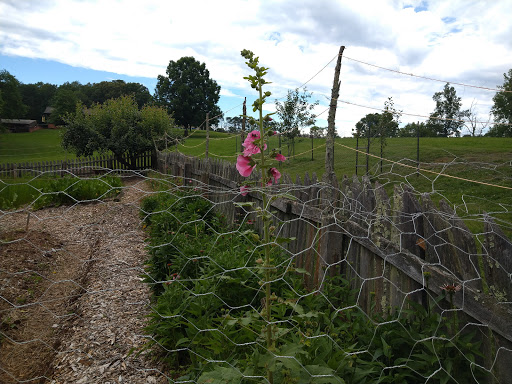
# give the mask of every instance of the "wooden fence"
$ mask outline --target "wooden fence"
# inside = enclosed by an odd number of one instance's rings
[[[376,311],[384,313],[400,308],[410,299],[426,305],[427,297],[442,294],[441,285],[459,283],[463,288],[453,296],[453,304],[461,311],[460,318],[465,318],[466,324],[475,326],[481,334],[487,367],[492,366],[502,383],[512,383],[512,283],[512,243],[490,216],[483,216],[484,231],[478,236],[474,235],[446,202],[441,201],[438,208],[428,194],[419,195],[407,187],[395,185],[391,199],[383,186],[376,183],[372,185],[368,178],[335,180],[331,183],[319,182],[314,174],[311,178],[306,174],[302,182],[298,177],[294,184],[286,174],[281,180],[287,191],[295,196],[296,200],[278,199],[271,205],[275,215],[282,223],[279,236],[297,238],[286,248],[297,264],[311,272],[305,282],[311,287],[319,287],[325,274],[343,274],[359,291],[358,306],[367,312]],[[243,179],[232,164],[221,161],[193,158],[175,153],[157,153],[158,170],[194,181],[199,188],[203,185],[208,196],[227,217],[235,220],[239,214],[246,215],[232,202],[253,201],[261,204],[259,193],[250,193],[243,198],[238,191]],[[491,329],[492,337],[481,329]]]
[[[26,175],[34,176],[42,173],[46,173],[63,175],[67,174],[80,175],[88,175],[98,173],[102,173],[112,170],[131,170],[150,169],[154,167],[155,161],[155,154],[149,151],[137,156],[131,158],[127,155],[123,156],[124,163],[113,155],[103,155],[65,160],[60,160],[36,162],[12,163],[8,163],[0,164],[0,177],[22,177]],[[132,166],[124,164],[131,162]]]

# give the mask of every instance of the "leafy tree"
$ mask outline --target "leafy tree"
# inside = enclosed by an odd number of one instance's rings
[[[378,132],[381,119],[381,113],[370,113],[365,116],[359,121],[356,123],[355,130],[353,130],[353,137],[359,137],[366,138],[369,134],[371,138],[377,136],[376,132]]]
[[[67,127],[63,135],[62,144],[64,148],[72,150],[79,156],[90,156],[96,151],[104,152],[109,150],[115,155],[116,159],[131,169],[135,169],[135,160],[138,155],[154,148],[154,140],[169,131],[174,124],[173,120],[163,108],[154,106],[145,106],[140,110],[133,95],[108,100],[103,104],[95,104],[88,111],[82,103],[78,103],[73,114],[67,115],[66,119]],[[128,159],[124,159],[124,155],[128,155]]]
[[[314,126],[310,128],[310,135],[314,136],[312,137],[315,138],[324,138],[327,132],[327,127],[322,127]]]
[[[59,86],[51,102],[51,105],[54,109],[50,117],[50,121],[55,124],[60,125],[65,124],[65,119],[67,115],[74,112],[77,103],[81,103],[85,105],[90,105],[88,96],[84,86],[79,81],[75,81],[71,83],[67,82]]]
[[[294,91],[288,90],[286,100],[282,102],[275,100],[276,111],[280,121],[277,126],[277,130],[284,133],[284,137],[292,144],[293,152],[294,152],[295,137],[299,136],[301,129],[314,125],[316,116],[313,112],[314,108],[319,104],[318,100],[312,103],[308,100],[312,97],[312,93],[307,91],[306,86],[301,93],[297,87]]]
[[[24,117],[37,120],[41,122],[42,115],[47,106],[51,106],[51,101],[57,90],[57,86],[53,84],[40,82],[33,84],[21,84],[20,88],[24,104],[26,104],[28,108]]]
[[[456,90],[447,83],[442,92],[437,92],[433,95],[433,99],[436,103],[435,111],[430,114],[430,118],[427,122],[427,127],[431,130],[435,132],[437,136],[447,137],[451,135],[460,136],[460,131],[464,124],[461,120],[468,115],[468,111],[461,111],[461,98],[456,95]]]
[[[2,100],[0,112],[0,117],[8,119],[18,119],[24,117],[27,109],[27,107],[23,102],[20,87],[21,83],[12,75],[7,70],[2,70],[0,73],[0,89]]]
[[[512,137],[512,68],[506,73],[504,75],[504,81],[503,85],[497,87],[502,91],[496,93],[493,99],[494,104],[491,111],[493,113],[496,124],[489,130],[488,135],[498,137]]]
[[[220,87],[215,80],[211,79],[209,71],[206,68],[205,64],[198,61],[193,57],[182,57],[176,62],[171,60],[166,70],[166,76],[159,75],[155,91],[155,99],[158,105],[165,107],[170,114],[172,114],[177,124],[185,127],[200,126],[206,118],[208,112],[211,119],[211,124],[216,124],[218,120],[213,117],[221,114],[221,111],[217,104],[219,100]]]
[[[243,118],[240,116],[236,116],[232,117],[227,117],[226,120],[226,125],[230,133],[235,133],[241,130],[242,126]]]
[[[399,129],[398,134],[399,137],[417,137],[418,133],[420,137],[432,137],[436,136],[436,132],[429,129],[424,122],[413,122],[411,123],[407,123],[404,127]]]
[[[398,128],[402,112],[398,110],[394,107],[394,103],[392,97],[389,97],[384,104],[384,109],[382,113],[376,113],[368,114],[359,121],[356,125],[353,133],[354,137],[367,137],[369,133],[371,137],[387,138],[385,137],[394,137],[398,136]]]
[[[112,81],[104,81],[84,86],[90,103],[97,103],[102,104],[109,99],[116,98],[127,95],[133,95],[139,108],[152,102],[152,97],[147,87],[139,83],[135,83],[131,82],[127,83],[122,80],[114,80]]]

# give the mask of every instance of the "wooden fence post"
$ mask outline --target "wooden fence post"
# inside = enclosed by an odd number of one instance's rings
[[[331,97],[330,107],[329,111],[328,120],[328,129],[326,141],[326,148],[325,171],[330,178],[334,172],[334,149],[335,127],[335,118],[340,85],[339,77],[341,68],[341,61],[343,52],[346,47],[342,46],[340,48],[336,66]]]

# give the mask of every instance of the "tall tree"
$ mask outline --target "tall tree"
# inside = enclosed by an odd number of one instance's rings
[[[243,118],[239,116],[235,116],[233,117],[227,117],[226,120],[226,125],[230,133],[235,133],[241,130]]]
[[[59,86],[51,102],[51,106],[55,108],[50,118],[52,123],[60,125],[65,124],[66,115],[74,112],[77,103],[81,103],[85,106],[91,105],[84,85],[77,81],[73,82],[67,82]]]
[[[492,113],[488,116],[487,121],[482,121],[477,111],[477,101],[473,100],[470,107],[466,112],[466,120],[464,124],[466,128],[470,135],[474,137],[477,136],[481,136],[483,131],[489,126],[492,117]]]
[[[27,107],[23,102],[20,87],[21,83],[12,75],[7,70],[2,70],[0,73],[0,90],[2,98],[2,105],[0,111],[0,117],[8,119],[18,119],[24,117],[27,109]]]
[[[404,127],[399,129],[398,134],[399,137],[415,137],[419,135],[421,137],[434,137],[438,134],[434,131],[430,130],[424,122],[413,122],[411,123],[407,123]]]
[[[315,124],[316,116],[313,112],[314,109],[319,103],[318,99],[312,103],[308,102],[312,96],[312,93],[307,91],[305,86],[301,92],[298,87],[294,90],[288,90],[286,100],[282,102],[275,100],[276,111],[280,121],[277,126],[279,131],[283,133],[285,138],[291,143],[293,151],[294,151],[295,138],[300,134],[300,130],[311,126]]]
[[[66,120],[67,126],[62,139],[62,144],[64,148],[73,150],[79,156],[90,156],[96,151],[111,151],[120,162],[130,167],[130,169],[135,169],[135,159],[137,155],[154,148],[155,139],[159,138],[171,129],[174,123],[164,108],[153,106],[145,106],[140,110],[133,95],[108,100],[103,104],[94,104],[90,109],[86,110],[84,104],[77,103],[74,114],[67,115]],[[128,161],[124,156],[128,154]]]
[[[20,88],[24,104],[26,104],[28,108],[24,118],[33,119],[40,121],[41,123],[42,115],[46,107],[51,106],[51,101],[55,94],[57,89],[57,86],[53,84],[40,82],[33,84],[21,84]]]
[[[430,117],[427,123],[428,128],[437,133],[437,136],[447,137],[452,135],[459,136],[461,129],[464,125],[463,119],[467,116],[468,111],[462,111],[461,108],[462,105],[461,98],[457,96],[455,88],[446,83],[442,92],[436,92],[433,96],[433,100],[437,103],[434,112],[430,114]]]
[[[140,108],[146,104],[151,103],[152,97],[147,87],[139,83],[133,83],[131,82],[127,83],[123,80],[115,80],[111,81],[103,81],[98,83],[88,84],[85,87],[86,92],[90,103],[97,103],[102,104],[109,99],[116,98],[127,95],[133,95],[139,107]]]
[[[503,85],[497,87],[502,91],[496,93],[493,99],[494,104],[491,110],[494,116],[495,124],[489,131],[489,136],[504,137],[512,137],[512,68],[507,73],[504,73],[504,81]]]
[[[155,99],[158,105],[165,107],[170,114],[172,114],[177,124],[185,127],[200,126],[206,118],[206,114],[209,113],[212,125],[217,123],[215,116],[220,115],[221,111],[217,104],[219,100],[220,88],[216,81],[210,78],[210,74],[204,63],[201,63],[193,57],[182,57],[176,62],[171,60],[166,70],[166,76],[159,75],[155,91]]]
[[[382,113],[374,113],[368,114],[358,122],[353,130],[353,137],[359,137],[378,137],[383,138],[390,137],[394,137],[398,136],[398,128],[402,112],[396,109],[392,97],[389,97],[384,103],[384,108]]]

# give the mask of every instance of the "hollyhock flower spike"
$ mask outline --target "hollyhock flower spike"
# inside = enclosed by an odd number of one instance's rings
[[[239,155],[237,158],[236,167],[240,174],[244,177],[249,177],[252,172],[252,171],[256,165],[250,157],[248,156]]]

